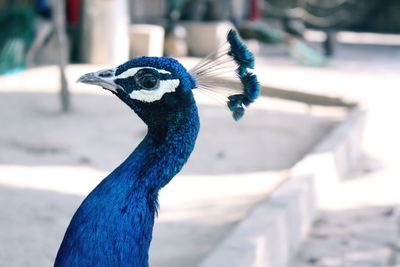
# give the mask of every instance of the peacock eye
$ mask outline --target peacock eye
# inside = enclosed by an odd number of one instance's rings
[[[137,75],[135,75],[135,79],[138,85],[142,88],[148,90],[150,90],[158,88],[159,84],[159,79],[156,75],[155,73],[147,72],[146,74],[145,70],[144,70],[137,72]]]

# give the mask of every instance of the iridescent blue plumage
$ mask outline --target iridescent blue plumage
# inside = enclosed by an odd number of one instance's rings
[[[98,185],[83,202],[74,215],[66,232],[56,258],[55,265],[64,267],[77,266],[81,267],[98,266],[127,266],[144,267],[148,266],[148,252],[152,236],[152,230],[158,206],[158,193],[182,168],[193,150],[200,126],[197,109],[192,90],[201,83],[200,70],[195,74],[189,72],[177,61],[171,58],[141,57],[130,60],[114,69],[109,69],[83,75],[79,81],[84,83],[98,85],[112,92],[133,110],[144,122],[149,129],[143,140],[127,159]],[[244,114],[244,107],[253,102],[259,93],[259,86],[255,75],[249,74],[247,69],[254,66],[254,58],[233,32],[227,36],[232,48],[229,56],[234,58],[238,65],[238,74],[243,86],[243,93],[230,96],[228,105],[237,120]]]
[[[244,114],[244,107],[248,106],[255,101],[255,100],[260,94],[260,86],[257,79],[256,75],[250,72],[249,69],[254,69],[254,57],[244,44],[239,38],[235,30],[229,31],[227,39],[230,45],[230,50],[228,53],[228,55],[232,56],[238,66],[236,71],[239,78],[243,86],[243,93],[229,96],[228,107],[233,113],[233,118],[238,121]]]
[[[230,51],[227,53],[231,56],[232,56],[240,68],[249,68],[253,69],[254,67],[254,57],[253,55],[239,38],[239,37],[236,31],[232,30],[231,29],[228,33],[227,39],[230,45]],[[245,75],[245,70],[241,69],[239,73],[240,77],[244,77],[241,75]]]
[[[256,75],[252,73],[252,69],[254,69],[255,62],[253,54],[248,49],[244,43],[240,39],[236,31],[230,30],[227,36],[227,48],[222,47],[219,51],[210,55],[190,70],[190,73],[195,76],[198,82],[198,88],[207,92],[212,92],[219,89],[230,89],[230,84],[222,82],[228,78],[233,78],[238,79],[241,85],[242,91],[227,97],[227,107],[231,110],[233,117],[237,122],[245,113],[245,108],[255,101],[255,100],[260,94],[260,87]],[[232,72],[231,77],[226,75]]]
[[[123,91],[122,87],[112,91],[137,113],[148,126],[148,132],[145,138],[128,158],[96,187],[84,201],[75,214],[68,228],[55,261],[55,266],[148,266],[148,253],[157,206],[158,191],[170,181],[183,167],[193,149],[199,128],[199,122],[197,109],[192,93],[193,79],[176,60],[164,58],[136,58],[116,68],[116,72],[135,67],[150,67],[169,71],[173,77],[179,77],[180,84],[174,94],[165,94],[161,100],[150,103],[146,103],[131,98]]]

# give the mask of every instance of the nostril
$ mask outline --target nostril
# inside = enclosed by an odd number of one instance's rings
[[[98,74],[99,77],[106,78],[113,76],[113,71],[111,70],[108,70],[104,71]]]

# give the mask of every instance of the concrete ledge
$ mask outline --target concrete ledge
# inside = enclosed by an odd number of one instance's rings
[[[290,177],[267,198],[258,205],[233,231],[198,267],[256,267],[260,266],[267,267],[284,267],[290,264],[308,233],[317,214],[318,201],[321,195],[351,172],[361,153],[360,146],[366,112],[355,106],[350,108],[347,117],[324,138],[304,159],[300,161],[292,168]]]
[[[254,266],[277,267],[283,267],[287,265],[296,252],[302,240],[307,234],[310,226],[315,216],[316,212],[314,204],[312,176],[293,179],[290,183],[285,183],[273,193],[270,197],[259,204],[246,219],[241,222],[237,227],[198,267],[212,267],[216,266],[223,267],[250,267]]]
[[[349,111],[347,118],[337,127],[317,146],[313,152],[315,154],[332,153],[337,175],[337,180],[341,180],[347,178],[354,168],[359,160],[361,153],[361,145],[367,112],[358,108],[354,108]]]
[[[321,200],[323,195],[329,193],[332,187],[337,185],[339,181],[346,179],[354,169],[361,155],[361,144],[367,112],[356,107],[349,110],[347,117],[324,138],[304,159],[299,162],[292,168],[291,172],[293,176],[312,175],[315,179],[315,183],[317,202]]]

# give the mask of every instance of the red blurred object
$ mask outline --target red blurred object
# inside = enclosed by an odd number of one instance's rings
[[[260,20],[261,18],[261,4],[259,0],[251,0],[250,7],[250,19],[253,20]]]
[[[67,11],[67,20],[68,24],[73,25],[75,25],[79,23],[80,15],[80,0],[68,0],[66,9]]]

